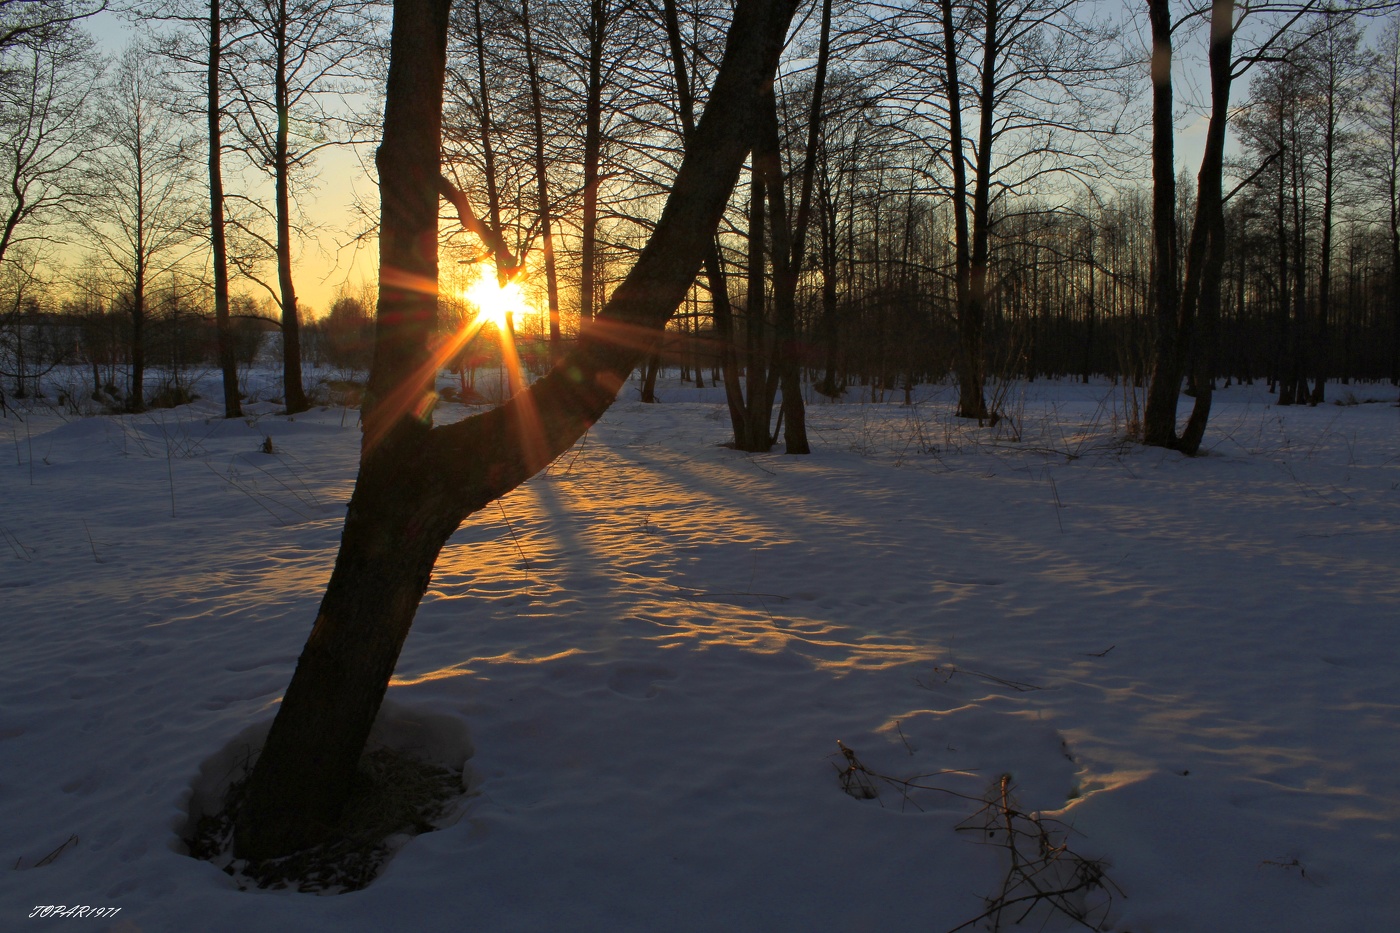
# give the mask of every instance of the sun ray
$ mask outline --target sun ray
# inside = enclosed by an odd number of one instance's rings
[[[514,319],[536,312],[525,300],[519,281],[513,279],[499,284],[492,264],[480,263],[474,281],[460,292],[460,297],[475,308],[476,312],[462,327],[438,343],[417,370],[382,401],[372,423],[367,425],[364,443],[368,448],[377,445],[400,418],[410,416],[427,419],[437,398],[433,386],[436,374],[488,324],[494,324],[500,342],[502,363],[505,368],[525,458],[537,468],[543,466],[543,437],[538,415],[527,393],[523,393],[524,381],[520,357],[514,341]]]
[[[426,416],[437,397],[432,388],[437,372],[477,335],[487,321],[479,314],[446,339],[439,342],[428,357],[413,374],[393,390],[380,404],[380,410],[371,421],[366,423],[365,448],[371,448],[377,445],[400,418],[411,413],[420,418]]]

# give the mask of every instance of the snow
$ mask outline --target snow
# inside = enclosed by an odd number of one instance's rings
[[[145,415],[77,417],[40,406],[0,423],[0,730],[0,929],[21,929],[35,905],[121,907],[86,928],[118,930],[945,931],[981,914],[1007,872],[1009,854],[967,826],[1005,773],[1021,808],[1063,822],[1072,851],[1099,860],[1122,895],[1088,894],[1096,923],[1123,933],[1253,930],[1355,933],[1400,929],[1400,419],[1391,386],[1330,386],[1329,396],[1366,403],[1278,409],[1260,385],[1221,389],[1203,458],[1122,443],[1128,403],[1121,387],[1040,381],[1012,388],[1010,422],[984,429],[953,418],[950,387],[920,387],[913,407],[861,398],[810,405],[811,457],[732,452],[720,396],[670,380],[658,405],[640,405],[634,385],[579,445],[521,489],[469,519],[445,549],[392,683],[384,732],[465,767],[472,792],[452,826],[411,839],[369,888],[339,897],[239,889],[231,877],[184,854],[178,833],[275,712],[330,571],[357,458],[356,412],[326,407],[287,419],[263,401],[246,420],[222,421],[212,401]],[[871,771],[923,787],[878,781],[875,800],[842,792],[840,740]],[[1083,929],[1041,907],[1020,929]]]

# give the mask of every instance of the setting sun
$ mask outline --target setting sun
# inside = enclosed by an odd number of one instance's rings
[[[503,286],[498,285],[494,265],[482,262],[477,268],[477,276],[474,282],[462,291],[462,298],[475,307],[482,320],[491,322],[503,330],[508,315],[518,316],[533,313],[533,309],[527,302],[518,280],[510,280]]]

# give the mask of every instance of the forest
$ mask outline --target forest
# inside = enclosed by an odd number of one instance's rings
[[[736,440],[764,450],[780,369],[832,396],[854,388],[876,399],[955,374],[968,417],[999,418],[995,385],[1011,379],[1071,376],[1147,383],[1164,360],[1196,384],[1265,381],[1282,405],[1322,402],[1327,380],[1400,380],[1400,32],[1385,10],[1308,3],[1235,6],[1225,61],[1211,63],[1209,7],[1135,11],[1103,3],[831,4],[802,12],[787,42],[772,96],[774,131],[725,211],[712,253],[672,323],[666,356],[702,384],[735,375]],[[91,373],[71,402],[132,410],[183,398],[190,370],[221,366],[228,414],[237,414],[237,372],[265,344],[284,358],[283,397],[292,413],[310,404],[300,366],[328,360],[363,379],[370,356],[375,282],[342,280],[327,308],[299,301],[297,260],[329,243],[374,242],[378,212],[361,203],[357,227],[326,230],[317,205],[345,187],[320,171],[342,149],[372,172],[387,52],[386,9],[360,2],[124,7],[126,49],[104,55],[84,29],[99,6],[36,0],[5,3],[0,274],[0,380],[14,399],[45,393],[43,374],[66,364]],[[440,328],[451,334],[477,310],[463,295],[483,263],[518,272],[524,300],[513,329],[536,376],[600,309],[649,235],[712,81],[730,12],[728,4],[552,3],[536,6],[475,0],[453,6],[442,145],[444,198],[440,250],[451,273],[440,293]],[[1174,155],[1173,138],[1214,119],[1229,139],[1192,166]],[[485,346],[451,362],[461,369],[499,353]]]
[[[0,0],[0,412],[15,458],[0,477],[7,646],[18,660],[0,732],[11,746],[7,902],[43,890],[32,916],[91,916],[178,930],[211,908],[228,912],[212,929],[373,927],[410,905],[431,929],[456,929],[442,890],[470,890],[491,930],[560,928],[576,902],[581,929],[1185,929],[1246,928],[1369,929],[1397,905],[1381,883],[1393,867],[1395,674],[1374,663],[1395,641],[1394,398],[1400,379],[1400,15],[1387,4],[1038,0],[839,3],[834,0],[536,0]],[[93,736],[99,761],[70,748],[29,772],[16,765],[65,730]],[[371,895],[341,907],[235,895],[253,888]],[[348,252],[378,254],[372,276],[322,267]],[[62,893],[88,873],[101,890]]]

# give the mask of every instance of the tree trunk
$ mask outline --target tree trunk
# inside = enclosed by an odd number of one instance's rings
[[[1390,380],[1393,385],[1400,385],[1400,165],[1395,165],[1388,178],[1389,194],[1389,218],[1388,231],[1390,268],[1389,273],[1389,293],[1387,297],[1391,323]],[[1397,140],[1393,144],[1396,153],[1400,155],[1400,132],[1397,132]]]
[[[1155,331],[1153,368],[1143,416],[1143,442],[1151,446],[1173,447],[1176,440],[1176,420],[1183,366],[1181,355],[1181,306],[1176,213],[1173,94],[1171,72],[1173,56],[1169,0],[1148,0],[1153,42],[1152,72],[1153,90],[1153,186],[1152,209],[1153,240],[1152,291]]]
[[[640,399],[643,403],[652,404],[657,402],[655,391],[656,383],[661,363],[660,353],[654,353],[646,359],[643,369],[643,385],[641,391]]]
[[[972,238],[968,282],[968,298],[960,322],[963,369],[960,375],[959,413],[963,417],[982,419],[989,417],[984,398],[985,368],[983,337],[987,307],[987,289],[990,235],[991,162],[996,103],[996,87],[995,78],[1001,52],[998,43],[998,0],[986,0],[985,27],[979,108],[979,135],[972,209]]]
[[[769,178],[773,234],[774,290],[776,332],[775,364],[778,368],[783,400],[785,453],[799,455],[810,454],[801,384],[801,361],[796,314],[796,293],[805,253],[806,234],[810,223],[812,195],[823,114],[823,97],[830,50],[831,0],[823,0],[818,56],[808,120],[806,146],[797,215],[790,225],[784,194],[775,91],[769,94],[769,145],[773,150],[778,171]]]
[[[758,163],[769,159],[756,148],[753,154],[750,176],[746,306],[744,336],[745,401],[744,435],[735,437],[735,448],[750,452],[765,452],[771,449],[774,440],[769,432],[776,389],[776,368],[770,373],[770,338],[766,307],[767,285],[765,253],[766,212],[765,201],[765,168]],[[761,129],[753,138],[761,145],[763,133]]]
[[[1225,230],[1222,188],[1224,153],[1232,79],[1233,0],[1219,0],[1212,9],[1209,61],[1211,78],[1212,108],[1197,186],[1196,214],[1188,253],[1183,303],[1195,309],[1193,342],[1196,391],[1192,412],[1176,446],[1189,456],[1197,455],[1208,422],[1212,401],[1225,244]]]
[[[1289,271],[1288,238],[1286,219],[1286,165],[1281,161],[1275,195],[1275,230],[1277,237],[1277,274],[1276,339],[1273,379],[1277,393],[1278,405],[1292,405],[1291,393],[1285,389],[1286,373],[1289,363],[1291,294],[1289,285],[1291,278]],[[1296,152],[1288,152],[1284,127],[1284,109],[1280,105],[1278,120],[1278,138],[1281,149],[1287,152],[1286,159],[1296,159]]]
[[[209,38],[206,106],[209,135],[208,167],[211,222],[210,234],[213,268],[215,313],[218,355],[223,385],[224,417],[235,418],[242,416],[238,387],[237,363],[230,317],[228,264],[225,232],[224,195],[222,176],[222,146],[220,84],[220,63],[222,43],[220,0],[209,0]]]
[[[132,321],[130,354],[131,362],[131,383],[126,407],[133,412],[145,411],[144,393],[146,293],[145,266],[142,246],[138,245],[133,286],[131,315]],[[138,229],[138,244],[142,238]]]
[[[1228,118],[1233,40],[1233,0],[1222,0],[1213,7],[1209,54],[1212,95],[1212,109],[1197,187],[1196,212],[1187,249],[1185,283],[1178,283],[1176,259],[1175,186],[1171,139],[1171,23],[1167,0],[1149,0],[1149,10],[1154,41],[1153,170],[1154,284],[1156,356],[1144,415],[1144,443],[1177,449],[1193,456],[1199,449],[1211,407],[1224,251],[1224,223],[1222,190],[1224,144]],[[1197,398],[1182,436],[1176,434],[1176,411],[1189,349]]]
[[[606,36],[608,12],[604,0],[592,0],[590,8],[588,79],[585,119],[583,199],[581,237],[581,252],[580,317],[581,325],[594,317],[596,299],[596,257],[597,209],[600,179],[602,94],[602,59]]]
[[[288,64],[288,30],[290,23],[286,0],[279,0],[276,34],[276,69],[274,93],[278,122],[275,138],[274,161],[276,213],[276,239],[283,347],[283,378],[284,398],[287,414],[293,414],[307,410],[310,406],[304,392],[301,365],[300,327],[298,306],[292,275],[290,203],[289,107]]]
[[[704,268],[711,295],[712,318],[714,325],[718,360],[735,440],[747,435],[745,406],[738,376],[733,312],[728,293],[728,283],[717,242],[712,237],[705,252]],[[695,128],[693,94],[688,75],[675,0],[664,0],[663,9],[677,93],[677,101],[685,145],[689,149]]]
[[[948,101],[950,158],[953,177],[952,202],[954,218],[954,275],[956,310],[959,338],[955,367],[959,385],[959,416],[982,419],[985,415],[980,374],[980,328],[974,328],[971,285],[971,239],[968,214],[968,186],[963,151],[965,147],[961,105],[961,82],[958,63],[958,47],[952,0],[939,0],[944,42],[944,85]]]
[[[772,77],[795,5],[791,0],[739,0],[706,118],[700,122],[653,236],[597,321],[585,328],[576,347],[544,378],[505,405],[461,422],[434,428],[422,417],[438,365],[430,340],[436,321],[436,295],[414,287],[437,277],[437,202],[443,83],[449,0],[395,0],[384,135],[377,159],[381,182],[381,288],[374,362],[364,408],[361,465],[334,571],[303,654],[248,784],[236,825],[235,852],[239,858],[265,859],[293,852],[326,838],[337,817],[438,552],[463,518],[522,483],[578,439],[610,405],[627,376],[649,349],[634,339],[637,327],[659,333],[692,284],[754,136],[760,90]]]
[[[764,171],[763,180],[767,192],[773,278],[773,318],[772,371],[782,392],[781,418],[784,422],[785,451],[790,454],[810,454],[810,448],[805,429],[805,416],[797,351],[797,330],[795,297],[799,270],[794,248],[800,249],[800,243],[795,243],[789,220],[782,171],[778,119],[775,93],[771,87],[764,101],[764,129],[762,143]]]
[[[1337,61],[1334,55],[1329,55],[1327,63],[1328,72],[1325,92],[1325,118],[1323,148],[1323,205],[1322,210],[1317,325],[1313,347],[1315,363],[1313,369],[1314,384],[1309,397],[1309,404],[1316,405],[1324,402],[1329,356],[1332,278],[1333,224],[1338,116],[1338,103],[1336,97],[1339,90],[1336,75]]]
[[[535,137],[535,168],[543,254],[545,266],[547,306],[551,361],[556,362],[563,355],[556,260],[553,239],[553,219],[545,150],[545,133],[543,119],[543,107],[536,52],[533,39],[529,0],[522,0],[522,18]]]
[[[836,378],[839,332],[837,293],[837,236],[834,198],[830,194],[824,171],[823,191],[818,195],[820,200],[818,221],[821,237],[820,251],[822,280],[821,299],[822,304],[821,333],[824,350],[824,374],[817,391],[830,398],[838,398],[842,391]]]

